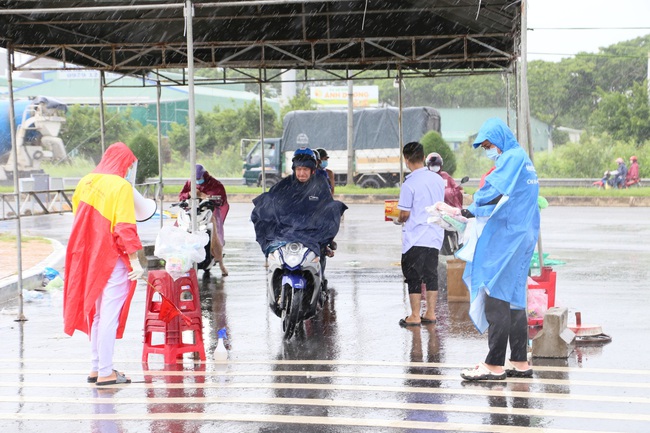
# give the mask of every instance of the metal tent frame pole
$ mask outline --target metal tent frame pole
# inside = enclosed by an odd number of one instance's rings
[[[354,162],[355,158],[354,153],[354,111],[353,81],[348,79],[347,84],[348,88],[347,95],[348,100],[347,109],[347,174],[346,185],[350,186],[354,185]]]
[[[266,175],[265,152],[265,145],[264,141],[265,137],[264,124],[263,99],[263,83],[261,79],[262,70],[259,71],[260,76],[259,85],[259,95],[260,109],[259,113],[260,131],[261,155],[261,173],[262,191],[265,192],[267,187],[266,182]],[[278,148],[275,152],[279,152]]]
[[[105,119],[104,102],[103,93],[104,89],[105,75],[104,71],[100,71],[99,94],[99,104],[100,126],[100,139],[102,154],[103,155],[105,151],[105,135],[106,131],[105,126]]]
[[[163,215],[164,195],[163,172],[162,149],[161,112],[161,84],[158,79],[157,84],[156,113],[157,123],[157,136],[158,158],[159,184],[158,196],[159,202],[160,227],[163,228]]]
[[[520,51],[520,64],[518,80],[519,84],[518,91],[519,100],[517,121],[518,127],[517,131],[520,144],[527,149],[530,160],[534,163],[534,151],[530,121],[530,112],[528,92],[527,73],[527,9],[528,1],[525,0],[521,2],[521,28]],[[541,227],[539,231],[537,245],[540,271],[544,265]]]
[[[397,72],[398,92],[398,127],[399,149],[400,171],[400,185],[402,185],[404,181],[404,172],[403,149],[404,145],[403,140],[403,122],[402,116],[403,112],[402,87],[402,75],[401,66],[398,66]]]
[[[191,220],[192,232],[197,231],[197,204],[196,181],[196,150],[195,111],[194,66],[193,24],[192,20],[194,13],[193,5],[191,0],[186,0],[184,12],[186,31],[188,66],[188,119],[189,133],[190,155],[190,173],[191,195]]]
[[[13,80],[12,76],[13,68],[13,49],[10,43],[7,50],[8,62],[7,81],[9,97],[9,112],[10,134],[12,147],[13,165],[14,189],[16,196],[16,236],[17,258],[17,286],[19,294],[19,309],[17,317],[14,321],[26,321],[27,319],[24,314],[24,309],[22,267],[22,242],[21,219],[20,193],[19,184],[18,157],[16,131],[16,119],[14,103]]]

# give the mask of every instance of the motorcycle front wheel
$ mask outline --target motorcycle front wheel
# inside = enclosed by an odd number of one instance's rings
[[[296,290],[294,289],[289,292],[291,299],[288,300],[287,304],[288,310],[285,314],[283,320],[284,339],[289,340],[293,335],[298,322],[303,298],[304,290]]]

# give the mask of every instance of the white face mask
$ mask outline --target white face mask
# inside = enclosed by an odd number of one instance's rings
[[[497,147],[492,147],[494,148],[487,149],[485,153],[488,158],[491,159],[495,161],[499,158],[500,154]]]
[[[433,166],[431,169],[431,171],[435,172],[439,172],[441,168],[440,166]]]
[[[125,179],[133,185],[135,185],[136,179],[138,161],[136,160],[129,168],[125,176]]]

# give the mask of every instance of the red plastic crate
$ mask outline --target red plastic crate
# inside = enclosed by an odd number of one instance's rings
[[[531,276],[531,279],[535,281],[538,285],[532,285],[527,288],[529,289],[543,289],[547,296],[547,308],[555,307],[556,287],[556,272],[550,267],[546,266],[543,267],[539,276]],[[543,324],[543,318],[528,317],[528,326],[539,326]]]

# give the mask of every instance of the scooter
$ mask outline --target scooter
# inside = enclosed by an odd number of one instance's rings
[[[206,274],[210,272],[210,270],[217,262],[212,255],[211,244],[211,233],[214,228],[213,223],[212,216],[216,208],[221,205],[222,201],[221,196],[208,196],[200,201],[197,207],[197,230],[208,234],[209,240],[205,247],[205,259],[201,262],[197,264],[198,269],[204,270]],[[172,206],[179,206],[180,209],[177,215],[177,220],[176,224],[181,228],[192,233],[191,212],[191,205],[186,199],[180,202],[172,204]]]
[[[290,242],[279,247],[268,255],[269,272],[272,280],[268,286],[268,295],[270,308],[276,315],[282,319],[282,326],[285,341],[291,339],[296,329],[303,321],[315,316],[321,309],[326,300],[326,291],[324,287],[320,258],[312,251],[305,247],[302,243]]]

